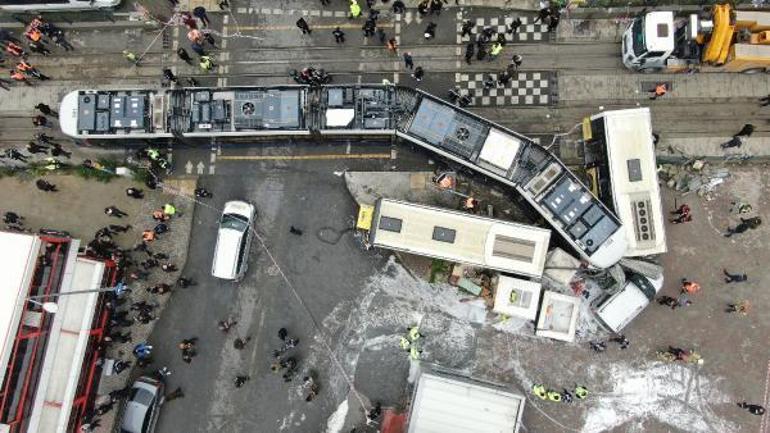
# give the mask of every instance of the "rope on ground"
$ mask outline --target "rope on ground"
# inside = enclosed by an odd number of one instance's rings
[[[305,302],[300,296],[294,286],[290,281],[268,247],[264,239],[251,225],[249,228],[267,255],[270,261],[278,271],[282,279],[299,303],[311,321],[315,329],[321,336],[320,340],[329,357],[341,373],[343,377],[348,384],[350,390],[355,396],[364,412],[367,413],[367,406],[362,397],[357,390],[350,375],[346,372],[343,365],[335,355],[331,347],[327,342],[328,335],[324,330]],[[210,209],[221,214],[223,210],[198,200],[193,196],[189,196],[183,193],[178,189],[165,184],[160,178],[152,174],[155,178],[157,182],[164,190],[168,190],[178,196],[191,202]]]

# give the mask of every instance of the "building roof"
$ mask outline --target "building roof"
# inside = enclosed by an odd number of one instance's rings
[[[34,272],[41,243],[38,237],[32,235],[7,232],[0,232],[0,276],[0,300],[0,350],[0,384],[4,382],[6,370],[13,347],[16,335],[20,322],[24,304]]]
[[[520,423],[525,399],[521,396],[498,387],[458,377],[441,375],[423,372],[420,376],[416,386],[409,419],[408,433],[516,433]]]
[[[69,424],[73,402],[76,395],[81,373],[99,296],[99,292],[57,297],[56,301],[59,307],[50,330],[49,338],[38,384],[27,433],[66,433]],[[62,293],[84,290],[95,290],[100,288],[105,270],[105,263],[85,258],[75,258],[78,246],[74,245],[68,258],[67,269],[61,289]]]

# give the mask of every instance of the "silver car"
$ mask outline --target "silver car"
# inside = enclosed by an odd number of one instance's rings
[[[164,400],[164,392],[165,386],[163,382],[147,376],[142,376],[135,381],[131,389],[121,423],[121,433],[152,433],[155,428],[159,414],[159,410]]]

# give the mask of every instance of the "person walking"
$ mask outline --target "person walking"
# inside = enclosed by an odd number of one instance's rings
[[[48,122],[47,118],[41,115],[38,115],[33,117],[32,122],[35,127],[42,127],[51,128],[51,127],[48,123]]]
[[[744,316],[748,315],[749,309],[750,311],[751,305],[748,300],[743,300],[732,304],[728,304],[728,307],[725,311],[728,313],[739,313]]]
[[[759,104],[762,108],[763,107],[770,105],[770,95],[766,96],[759,98]]]
[[[655,85],[655,87],[651,90],[650,91],[650,95],[649,99],[654,100],[658,98],[666,95],[668,90],[668,87],[666,83],[659,83]]]
[[[406,52],[403,54],[403,58],[405,65],[406,69],[413,69],[414,67],[413,58],[411,52]]]
[[[37,109],[44,115],[49,116],[58,116],[58,112],[55,111],[51,109],[49,105],[43,103],[39,103],[34,107]]]
[[[386,46],[389,52],[393,54],[397,54],[398,46],[397,42],[395,38],[390,38],[387,42]]]
[[[373,35],[375,31],[376,27],[376,22],[372,18],[368,18],[365,22],[362,27],[363,34],[365,38],[367,38]]]
[[[475,43],[473,42],[469,42],[466,46],[465,55],[465,59],[466,63],[470,65],[475,53]]]
[[[42,179],[38,179],[36,182],[36,187],[40,190],[46,192],[58,192],[56,185],[53,184]]]
[[[750,404],[745,401],[737,403],[737,405],[741,408],[742,408],[755,415],[761,416],[765,414],[765,409],[763,406],[755,404]]]
[[[200,58],[199,65],[201,69],[205,72],[210,72],[216,66],[212,60],[213,59],[209,56],[201,56]]]
[[[510,25],[508,30],[506,32],[512,35],[517,34],[519,29],[522,25],[522,22],[520,18],[516,17]]]
[[[40,54],[44,56],[49,56],[51,53],[51,51],[45,47],[42,43],[38,42],[29,42],[28,46],[29,46],[31,52],[35,53]]]
[[[120,210],[120,209],[113,205],[114,206],[109,206],[104,209],[104,213],[108,216],[117,217],[117,218],[121,218],[125,216],[128,216],[128,214]]]
[[[203,47],[200,43],[196,42],[192,42],[191,45],[191,49],[198,55],[202,57],[206,55],[205,51]]]
[[[322,6],[328,6],[330,4],[330,0],[320,0]]]
[[[472,30],[475,26],[473,22],[469,20],[465,20],[462,25],[460,36],[465,37],[466,35],[471,36],[472,34]]]
[[[47,153],[48,147],[39,145],[36,143],[32,141],[31,141],[26,145],[26,149],[30,154],[43,153]]]
[[[233,347],[237,350],[243,350],[248,342],[251,340],[251,336],[246,336],[246,337],[242,339],[239,337],[235,339],[233,343]]]
[[[291,225],[290,228],[290,233],[297,236],[302,236],[303,234],[303,230],[300,229],[295,227],[296,226]]]
[[[608,340],[619,344],[621,350],[624,350],[628,348],[630,344],[630,342],[622,333]]]
[[[62,156],[68,159],[70,159],[72,155],[72,153],[64,150],[60,144],[56,143],[51,143],[51,147],[50,152],[53,157],[57,157]]]
[[[188,64],[192,65],[192,60],[193,60],[188,53],[183,47],[180,47],[176,52],[179,58]]]
[[[10,76],[14,81],[23,83],[24,84],[28,86],[33,86],[33,85],[27,78],[23,73],[15,69],[14,70],[10,70]]]
[[[339,26],[338,25],[332,33],[334,35],[335,41],[337,44],[344,43],[345,41],[345,33],[341,30]]]
[[[178,79],[171,69],[167,68],[164,68],[162,72],[163,74],[163,78],[170,83],[177,83]]]
[[[301,30],[303,35],[308,34],[310,34],[312,31],[309,26],[306,20],[302,17],[300,17],[296,22],[296,26]]]
[[[738,283],[747,281],[747,274],[743,273],[744,274],[733,274],[729,273],[726,269],[723,269],[723,273],[725,277],[725,283],[728,284],[735,282]]]
[[[510,65],[514,66],[514,71],[518,70],[521,66],[523,61],[523,57],[522,56],[518,54],[514,54],[511,61]]]
[[[233,381],[236,388],[240,388],[241,387],[249,380],[250,380],[250,376],[246,375],[239,375],[235,376]]]
[[[392,6],[392,12],[395,14],[402,14],[404,13],[406,8],[404,2],[401,0],[395,0]]]
[[[133,198],[138,199],[142,199],[144,198],[144,194],[142,190],[132,187],[130,187],[125,190],[127,196]]]
[[[349,13],[349,18],[351,19],[358,18],[361,14],[361,8],[357,1],[358,0],[350,0]]]
[[[20,152],[16,149],[15,148],[11,148],[6,150],[6,156],[14,160],[17,160],[21,162],[27,162],[27,157]]]
[[[123,50],[123,54],[125,58],[136,66],[140,66],[140,60],[136,54],[132,52],[127,50]]]
[[[499,56],[503,49],[503,45],[499,42],[495,42],[492,46],[490,50],[490,54],[489,61],[493,61],[494,60]]]
[[[686,278],[682,278],[681,283],[681,293],[686,293],[691,295],[700,292],[701,288],[700,284],[696,282],[687,280]]]
[[[433,39],[435,37],[435,33],[437,26],[434,22],[429,22],[427,27],[424,33],[424,38],[427,40]]]
[[[202,6],[198,6],[193,9],[192,14],[199,19],[200,19],[204,26],[204,27],[208,27],[210,25],[210,21],[207,15],[207,13],[206,9]]]
[[[412,75],[412,76],[418,83],[421,82],[424,76],[424,71],[422,67],[416,67],[414,71]]]
[[[743,233],[750,229],[756,229],[761,225],[762,221],[760,217],[747,218],[749,219],[740,218],[741,222],[734,228],[727,227],[727,233],[723,235],[726,237],[730,237],[735,234]]]

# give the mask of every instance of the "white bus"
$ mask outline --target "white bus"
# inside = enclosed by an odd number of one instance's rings
[[[59,11],[63,12],[70,11],[75,11],[98,10],[115,8],[120,4],[120,0],[0,0],[0,10],[10,12],[50,12]]]
[[[370,240],[373,246],[496,270],[503,272],[541,278],[551,235],[551,230],[478,216],[456,211],[389,199],[380,199],[376,204],[370,231]]]
[[[626,231],[627,247],[625,257],[644,256],[666,253],[667,249],[664,219],[657,174],[650,113],[649,108],[640,108],[604,112],[593,116],[584,123],[585,156],[588,173],[592,180],[594,194],[617,215]]]

